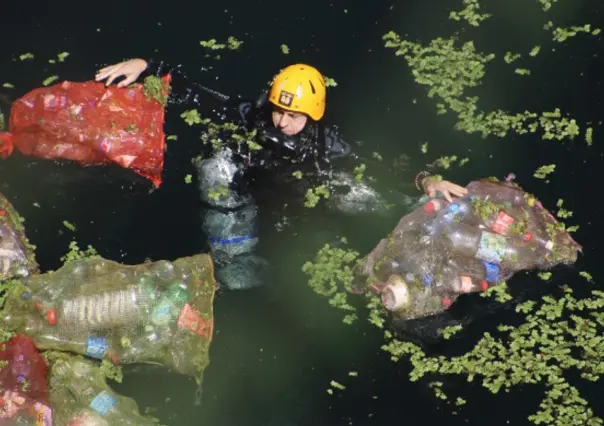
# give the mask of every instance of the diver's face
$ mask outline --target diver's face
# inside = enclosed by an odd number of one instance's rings
[[[275,108],[272,113],[272,119],[274,126],[280,130],[285,136],[293,136],[301,132],[304,128],[309,118],[304,114]]]

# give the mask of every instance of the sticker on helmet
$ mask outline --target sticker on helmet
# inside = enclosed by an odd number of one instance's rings
[[[280,91],[279,103],[287,107],[290,107],[292,103],[294,96],[295,95],[291,93],[286,91]]]

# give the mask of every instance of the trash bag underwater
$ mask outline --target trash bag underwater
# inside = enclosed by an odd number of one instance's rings
[[[424,203],[409,214],[403,217],[388,238],[381,240],[372,252],[362,260],[358,267],[352,290],[357,293],[370,290],[380,295],[384,306],[393,313],[395,319],[413,319],[437,314],[446,310],[460,294],[483,291],[512,277],[518,270],[549,269],[559,264],[573,264],[582,248],[535,197],[523,191],[521,187],[510,181],[503,182],[492,178],[472,182],[466,187],[469,194],[450,203],[441,198],[424,198]]]
[[[32,246],[27,239],[23,228],[21,218],[8,200],[0,193],[0,282],[13,278],[26,277],[33,273],[38,273],[38,265],[36,261]]]
[[[134,84],[126,88],[107,87],[103,84],[91,81],[79,83],[66,81],[52,86],[34,89],[13,103],[9,119],[9,133],[0,133],[0,153],[4,158],[11,154],[14,147],[24,155],[54,160],[59,159],[71,160],[86,166],[117,164],[151,180],[156,187],[160,186],[164,160],[165,138],[163,127],[165,116],[164,106],[169,92],[170,74],[160,79],[154,76],[146,77],[144,84]]]
[[[36,349],[31,339],[20,335],[16,335],[0,345],[0,424],[4,426],[52,426],[52,412],[50,408],[49,397],[46,380],[47,368],[46,362]]]
[[[65,353],[52,352],[49,357],[50,365],[49,383],[50,395],[50,401],[53,411],[55,426],[157,426],[156,420],[140,414],[138,406],[133,399],[119,395],[112,390],[106,382],[106,378],[96,362]]]
[[[107,359],[116,364],[143,363],[160,363],[181,374],[193,376],[200,385],[204,370],[209,363],[209,351],[213,330],[213,299],[217,285],[214,279],[212,262],[209,255],[202,254],[169,262],[164,260],[132,266],[125,265],[96,256],[71,261],[56,271],[33,276],[23,282],[15,282],[8,291],[4,308],[0,313],[0,329],[21,333],[32,338],[39,350],[54,350],[75,353],[97,359]]]

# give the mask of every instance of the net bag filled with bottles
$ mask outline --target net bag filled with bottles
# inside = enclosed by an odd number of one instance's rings
[[[354,290],[358,292],[368,289],[381,295],[383,305],[401,319],[411,319],[436,314],[448,308],[460,294],[483,291],[510,278],[516,271],[536,269],[549,269],[558,264],[574,264],[581,248],[564,228],[542,205],[538,200],[511,181],[498,181],[491,178],[472,182],[467,187],[468,195],[451,203],[441,198],[424,198],[420,206],[400,220],[394,231],[375,248],[360,264]]]
[[[208,254],[177,259],[173,262],[161,261],[131,266],[97,257],[87,258],[71,261],[58,270],[30,277],[26,284],[12,286],[6,301],[4,310],[0,312],[0,328],[20,332],[32,338],[39,349],[71,352],[98,359],[107,359],[116,364],[139,363],[160,363],[177,372],[195,377],[201,383],[203,371],[209,363],[209,352],[213,331],[213,299],[217,285],[213,275],[212,261]]]
[[[86,166],[105,165],[113,163],[129,169],[149,179],[158,187],[161,183],[165,147],[164,120],[164,107],[169,91],[170,75],[162,77],[148,76],[143,84],[135,84],[128,87],[119,88],[92,81],[84,82],[64,82],[51,86],[34,89],[13,103],[9,119],[9,133],[0,133],[0,150],[5,156],[11,153],[14,147],[24,155],[53,160],[71,160]]]
[[[151,418],[141,415],[138,406],[134,400],[120,395],[114,392],[107,383],[106,378],[98,364],[90,360],[64,353],[53,353],[50,357],[50,373],[48,378],[50,393],[50,400],[53,410],[55,425],[60,426],[111,426],[115,425],[132,426],[157,426],[156,422]]]
[[[30,426],[52,426],[52,413],[50,405],[46,379],[47,367],[45,361],[38,352],[31,339],[21,335],[15,335],[8,341],[0,344],[0,425],[9,426],[15,425]]]
[[[33,273],[38,272],[38,267],[32,247],[26,237],[21,218],[8,200],[0,193],[0,282],[13,278],[26,277]]]

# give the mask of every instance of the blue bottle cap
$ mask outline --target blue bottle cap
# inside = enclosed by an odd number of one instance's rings
[[[450,212],[456,213],[460,211],[460,207],[459,204],[455,203],[450,203],[447,209]]]

